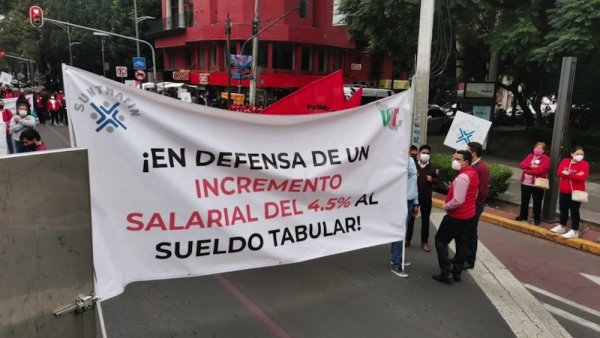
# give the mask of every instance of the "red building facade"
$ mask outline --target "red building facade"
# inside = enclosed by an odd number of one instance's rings
[[[345,25],[334,24],[335,0],[308,0],[306,17],[301,18],[297,8],[299,0],[258,0],[259,21],[258,30],[263,30],[259,35],[257,83],[257,101],[268,102],[311,82],[338,69],[342,69],[346,82],[373,87],[389,87],[389,81],[392,77],[392,61],[388,58],[374,60],[362,52],[363,45],[348,38]],[[253,22],[255,1],[249,0],[162,0],[163,20],[161,30],[155,34],[155,46],[163,51],[165,69],[175,71],[175,78],[186,79],[192,84],[215,87],[218,92],[227,91],[228,82],[226,28],[228,14],[230,18],[230,54],[252,54],[252,48]],[[230,84],[233,92],[247,92],[248,80],[233,79]]]

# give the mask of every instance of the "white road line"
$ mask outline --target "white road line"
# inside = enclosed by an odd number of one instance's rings
[[[600,285],[600,277],[598,276],[582,273],[579,274],[586,278],[599,285]]]
[[[539,288],[528,284],[524,284],[524,287],[535,292],[556,300],[578,309],[582,311],[598,317],[600,318],[600,311],[595,310],[579,304],[567,299],[549,292],[545,290]]]
[[[477,263],[474,269],[470,270],[470,274],[492,303],[517,337],[572,337],[544,307],[510,272],[487,248],[482,242],[478,243]],[[437,229],[445,213],[433,209],[431,216],[431,222]]]
[[[544,306],[549,312],[580,325],[592,330],[600,333],[600,325],[574,315],[568,312],[558,308],[552,306],[548,304],[544,304]]]

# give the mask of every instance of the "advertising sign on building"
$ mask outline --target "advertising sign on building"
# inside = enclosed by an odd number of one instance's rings
[[[188,70],[184,70],[180,71],[174,71],[172,75],[174,81],[189,81],[189,77],[190,71]]]
[[[232,79],[253,79],[252,72],[252,55],[244,55],[232,54],[230,59],[232,70]]]

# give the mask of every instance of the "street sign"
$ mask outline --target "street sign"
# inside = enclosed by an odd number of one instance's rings
[[[135,79],[141,81],[143,81],[146,77],[146,72],[143,70],[137,69],[139,70],[135,70],[134,75]]]
[[[146,69],[146,61],[145,57],[133,57],[133,68],[137,70],[140,69]]]
[[[116,76],[122,78],[127,77],[127,67],[123,66],[117,66],[116,69]]]

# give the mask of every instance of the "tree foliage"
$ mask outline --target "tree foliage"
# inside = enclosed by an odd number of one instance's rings
[[[0,1],[0,12],[2,16],[0,20],[0,46],[9,54],[17,54],[36,61],[38,65],[38,71],[50,86],[60,86],[61,64],[70,62],[69,47],[69,37],[66,28],[46,21],[41,29],[35,29],[29,24],[28,11],[30,6],[36,4],[43,8],[45,17],[52,19],[133,37],[135,36],[133,2],[128,0],[79,0],[7,1]],[[72,62],[77,67],[98,73],[102,73],[101,41],[88,30],[70,27]],[[132,57],[136,55],[136,44],[129,40],[116,37],[106,37],[105,42],[105,58],[112,70],[107,74],[112,75],[114,67],[118,65],[131,66]],[[161,0],[137,0],[138,16],[146,16],[161,17]],[[0,62],[1,69],[14,72],[21,63],[5,59]],[[142,43],[139,54],[151,59],[149,49]],[[144,33],[145,23],[140,23],[140,39],[150,39]]]
[[[487,76],[491,52],[499,54],[498,78],[492,80],[512,92],[532,124],[533,120],[529,107],[529,102],[537,110],[536,114],[541,118],[539,107],[542,97],[557,93],[561,56],[577,56],[579,60],[574,99],[580,99],[599,108],[600,104],[592,93],[584,93],[594,86],[584,86],[577,82],[591,83],[592,75],[597,73],[600,38],[600,0],[441,0],[436,3],[444,4],[450,9],[455,51],[452,59],[461,71],[445,73],[454,79],[449,83],[466,80],[485,81]],[[341,0],[340,12],[345,15],[350,35],[355,38],[368,40],[367,52],[372,54],[385,53],[403,58],[405,63],[410,62],[416,53],[419,7],[420,1]],[[464,74],[462,78],[455,78],[458,73]],[[389,6],[397,9],[386,11]]]

